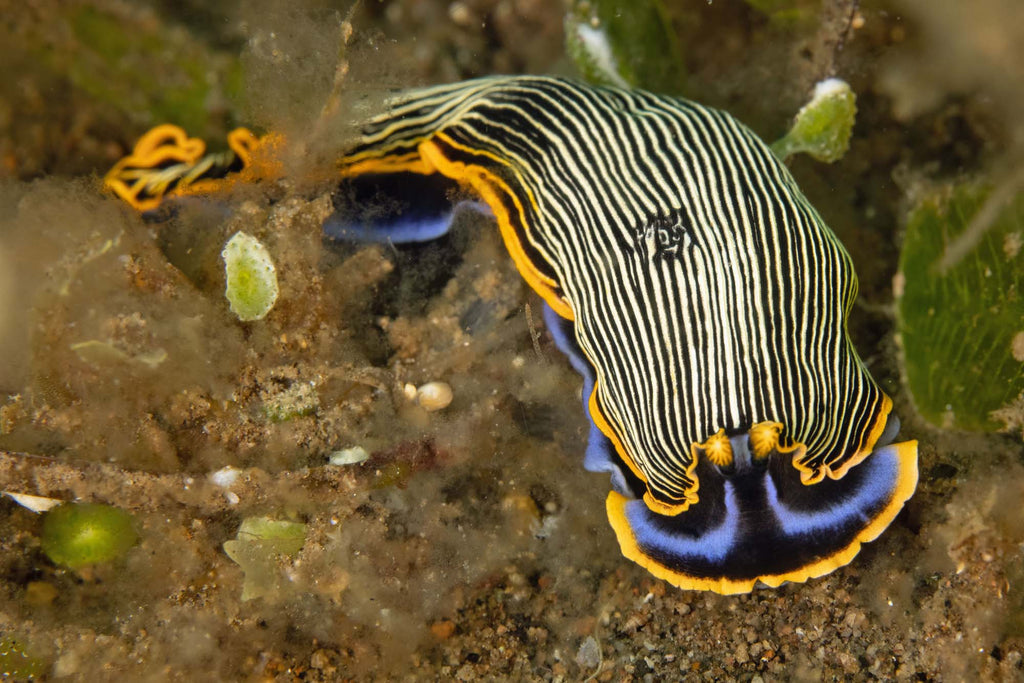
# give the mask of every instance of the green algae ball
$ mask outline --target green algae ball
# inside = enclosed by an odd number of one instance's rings
[[[226,284],[225,295],[229,302],[231,310],[243,321],[248,322],[264,318],[274,305],[277,299],[279,291],[276,270],[269,252],[264,245],[255,238],[243,232],[237,232],[228,241],[222,251],[222,257],[225,264]]]
[[[77,569],[90,565],[106,563],[122,557],[139,540],[133,525],[132,515],[118,508],[102,504],[84,503],[64,503],[47,512],[43,522],[41,545],[44,552],[55,564]]]

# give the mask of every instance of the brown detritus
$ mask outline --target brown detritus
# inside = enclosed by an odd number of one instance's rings
[[[432,623],[430,627],[431,633],[439,640],[445,640],[451,637],[455,633],[456,627],[455,623],[450,620],[443,620]]]
[[[231,465],[255,465],[276,469],[311,463],[333,450],[336,430],[379,418],[365,407],[379,399],[356,386],[382,386],[379,380],[361,381],[378,370],[363,371],[362,352],[344,339],[350,328],[331,322],[341,296],[360,299],[388,270],[379,266],[375,275],[354,267],[337,273],[338,292],[324,288],[322,261],[331,259],[320,238],[320,224],[331,206],[327,196],[310,201],[283,201],[268,209],[246,202],[218,231],[224,235],[242,227],[270,236],[281,274],[282,301],[260,326],[243,330],[228,314],[216,280],[215,253],[181,254],[175,268],[149,238],[140,221],[110,203],[96,204],[96,218],[84,221],[50,257],[50,269],[38,268],[35,293],[25,298],[39,321],[32,332],[36,351],[30,363],[36,380],[18,401],[6,404],[1,446],[30,452],[63,453],[72,458],[111,460],[134,468],[170,472],[183,467],[196,471]],[[322,406],[316,413],[321,420],[296,439],[295,425],[280,416],[272,420],[262,409],[269,396],[289,388],[277,382],[274,358],[294,364],[297,356],[313,367],[301,377],[290,377],[289,384],[306,382],[338,395],[338,379],[349,373],[355,381],[339,391],[346,400]],[[59,196],[46,188],[18,197],[18,226],[10,243],[25,264],[33,264],[20,241],[30,231],[43,236],[63,225],[61,211],[71,214],[83,208],[75,191]],[[394,391],[387,387],[380,408],[388,415]],[[298,442],[304,451],[297,458],[291,445]],[[185,213],[176,220],[188,222],[193,214]],[[136,392],[141,382],[150,388]]]
[[[810,45],[806,48],[810,58],[807,72],[809,80],[802,84],[809,91],[814,83],[838,75],[841,54],[847,42],[859,25],[862,26],[863,17],[859,12],[860,0],[835,0],[821,4],[818,31]]]
[[[232,511],[233,507],[223,495],[224,489],[201,477],[184,474],[156,474],[125,470],[115,465],[77,461],[70,462],[18,453],[0,452],[0,490],[10,490],[43,496],[113,503],[131,512],[158,510],[169,502],[192,509],[193,514],[207,515]],[[262,506],[310,510],[312,504],[301,502],[328,493],[332,496],[344,491],[354,492],[366,488],[358,482],[355,471],[344,468],[321,467],[271,474],[258,469],[243,470],[231,488],[240,498],[240,511]]]

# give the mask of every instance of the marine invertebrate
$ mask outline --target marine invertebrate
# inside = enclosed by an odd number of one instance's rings
[[[53,508],[46,513],[40,538],[43,551],[55,563],[74,569],[79,569],[91,565],[107,563],[122,557],[138,540],[131,515],[120,508],[96,503],[64,503]]]
[[[299,417],[315,413],[319,407],[319,399],[316,392],[316,383],[311,381],[297,381],[287,388],[273,392],[269,392],[264,401],[264,414],[271,422],[284,422]]]
[[[624,554],[679,587],[734,593],[820,576],[844,564],[890,524],[917,484],[917,442],[890,444],[899,429],[888,398],[865,371],[846,333],[846,318],[857,292],[850,256],[796,187],[786,168],[756,136],[729,115],[689,101],[544,77],[494,77],[398,94],[383,114],[369,121],[358,144],[338,164],[349,185],[404,195],[406,211],[396,214],[339,212],[324,223],[327,234],[379,234],[381,239],[426,240],[445,232],[451,216],[435,204],[438,178],[463,186],[480,197],[492,213],[521,275],[547,304],[546,319],[556,342],[584,378],[584,402],[591,423],[584,467],[612,474],[607,512]]]
[[[206,144],[200,139],[188,137],[183,129],[175,125],[165,124],[151,129],[136,144],[131,154],[120,160],[105,176],[104,183],[106,188],[139,210],[144,211],[156,208],[167,193],[201,192],[220,186],[228,173],[241,171],[253,164],[252,151],[259,141],[244,127],[233,131],[228,135],[229,151],[206,154]]]

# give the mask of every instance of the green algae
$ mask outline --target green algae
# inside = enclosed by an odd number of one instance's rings
[[[290,558],[296,555],[304,545],[307,528],[305,524],[262,517],[250,517],[243,520],[234,540],[226,541],[223,545],[225,553],[242,568],[244,575],[241,599],[245,601],[261,597],[276,597],[286,590],[288,583],[280,565],[281,558]]]
[[[843,157],[848,149],[856,114],[856,97],[848,84],[838,79],[828,79],[817,84],[811,100],[798,113],[791,128],[785,136],[770,146],[779,158],[784,159],[798,153],[805,153],[819,161],[831,163]]]
[[[1024,195],[1017,191],[999,208],[988,202],[995,195],[989,185],[966,183],[926,197],[910,212],[900,263],[897,284],[899,336],[902,347],[906,382],[920,414],[936,426],[989,432],[1014,425],[1014,406],[1024,391]],[[989,222],[975,244],[958,259],[948,260],[949,247],[975,225],[978,218]]]
[[[275,266],[268,250],[255,238],[243,232],[237,232],[228,240],[221,254],[225,264],[226,282],[225,295],[229,302],[231,310],[243,321],[253,321],[263,319],[273,307],[278,297],[279,289]]]
[[[571,4],[564,21],[567,52],[585,79],[596,84],[641,88],[667,94],[680,93],[684,85],[685,69],[683,54],[664,5],[660,0],[577,0]]]
[[[46,513],[41,534],[41,546],[47,557],[56,564],[65,566],[71,569],[79,569],[87,566],[108,563],[124,556],[137,541],[138,536],[133,527],[133,520],[130,514],[116,507],[91,503],[66,503],[57,506]]]

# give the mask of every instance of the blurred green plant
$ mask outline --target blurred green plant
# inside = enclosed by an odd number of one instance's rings
[[[665,94],[678,94],[683,90],[685,79],[685,66],[682,52],[666,10],[661,0],[573,0],[564,21],[567,52],[585,79],[595,84],[641,88]]]
[[[54,72],[65,76],[76,86],[98,100],[114,106],[137,121],[141,127],[171,120],[206,139],[221,137],[229,116],[228,101],[237,100],[243,81],[239,59],[228,52],[215,52],[188,32],[143,13],[98,8],[87,3],[57,3],[57,14],[40,29],[46,33],[31,42],[39,46],[37,59]]]
[[[780,28],[789,28],[810,21],[816,17],[821,7],[821,0],[745,0],[746,4],[766,16],[773,25]]]
[[[250,517],[244,519],[234,540],[226,541],[223,545],[226,554],[243,569],[244,577],[241,599],[245,601],[260,597],[279,597],[287,586],[280,564],[281,558],[291,558],[300,551],[305,541],[306,525],[301,523],[276,520],[266,517]]]
[[[133,518],[128,512],[112,506],[92,503],[64,503],[51,509],[45,514],[41,535],[41,548],[53,563],[77,570],[90,565],[109,563],[123,556],[137,543],[138,536],[133,526]]]
[[[41,658],[35,657],[23,640],[11,635],[0,636],[0,680],[30,680],[34,678],[43,676],[48,668]]]
[[[963,183],[925,197],[909,214],[896,285],[899,333],[902,347],[906,382],[919,412],[931,423],[944,428],[989,431],[1024,427],[1024,307],[1024,194],[1012,186],[1010,192],[995,190],[987,184]]]

